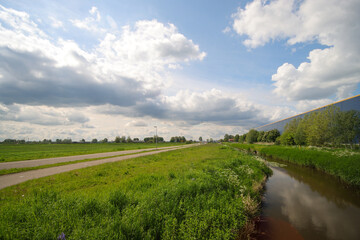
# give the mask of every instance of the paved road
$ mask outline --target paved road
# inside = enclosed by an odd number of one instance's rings
[[[61,166],[48,168],[29,171],[6,175],[0,176],[0,189],[33,179],[39,178],[56,174],[78,169],[89,167],[105,163],[120,161],[128,159],[133,158],[155,154],[189,147],[198,146],[192,143],[191,145],[186,145],[174,147],[167,147],[160,150],[149,152],[144,152],[136,154],[116,157],[86,162],[77,163]]]
[[[139,152],[155,150],[157,148],[148,148],[146,149],[142,149],[130,150],[111,152],[100,153],[81,155],[71,156],[61,157],[51,158],[32,160],[18,161],[10,162],[6,162],[0,163],[0,170],[4,169],[19,168],[34,167],[44,165],[60,163],[65,162],[75,161],[79,160],[90,159],[106,157],[122,155],[129,154],[137,153]],[[159,150],[164,149],[168,149],[178,147],[180,146],[169,146],[171,147],[166,147],[158,148]]]

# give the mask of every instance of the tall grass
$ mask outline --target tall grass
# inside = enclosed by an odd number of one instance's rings
[[[4,162],[26,160],[47,158],[68,156],[77,155],[97,153],[118,151],[138,149],[155,148],[156,144],[154,143],[105,143],[87,144],[74,143],[70,144],[0,144],[0,162]],[[169,146],[180,145],[180,143],[158,143],[157,147],[164,147]]]
[[[251,151],[249,150],[256,151],[265,156],[278,158],[284,161],[292,162],[301,165],[314,168],[340,178],[343,182],[360,187],[360,152],[355,150],[308,147],[300,147],[278,146],[275,145],[271,146],[248,144],[237,144],[235,143],[230,145],[240,149]]]
[[[31,181],[1,190],[0,197],[0,239],[55,239],[64,232],[66,239],[235,239],[250,219],[256,214],[260,200],[260,185],[272,171],[263,164],[252,157],[229,148],[207,144],[209,145],[186,149],[88,168]]]

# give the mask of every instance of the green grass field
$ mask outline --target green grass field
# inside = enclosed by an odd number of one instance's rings
[[[179,150],[113,163],[105,164],[30,181],[0,191],[0,239],[55,239],[64,232],[66,239],[209,239],[233,239],[248,233],[248,224],[259,209],[260,194],[265,177],[271,173],[270,169],[253,157],[228,147],[212,144]]]
[[[254,151],[255,150],[263,156],[274,157],[284,161],[292,162],[301,165],[317,169],[339,178],[343,181],[354,186],[360,187],[360,150],[339,149],[308,147],[286,146],[271,145],[271,146],[264,145],[231,143],[230,146],[249,151]]]
[[[0,144],[0,162],[4,162],[25,160],[38,159],[67,156],[87,154],[118,151],[138,149],[155,148],[155,143],[107,143],[85,144],[76,144],[71,144]],[[158,143],[158,147],[164,147],[168,146],[181,145],[180,143]]]

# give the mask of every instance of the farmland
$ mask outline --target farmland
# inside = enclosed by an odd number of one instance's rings
[[[57,157],[69,156],[86,154],[118,151],[140,149],[155,148],[157,144],[153,143],[98,143],[94,144],[0,144],[0,162],[5,162],[25,160],[38,159]],[[182,143],[158,143],[157,147],[163,147],[179,145]]]
[[[271,170],[253,157],[225,146],[209,144],[201,146],[178,150],[114,163],[105,164],[30,181],[0,191],[0,239],[55,239],[64,232],[66,239],[151,239],[157,238],[174,239],[204,238],[209,239],[232,239],[242,235],[247,235],[251,229],[251,219],[258,213],[262,186],[267,176],[271,175]]]

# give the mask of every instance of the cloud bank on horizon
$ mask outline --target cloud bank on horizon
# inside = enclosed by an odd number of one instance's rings
[[[104,16],[96,6],[89,8],[86,18],[75,18],[59,19],[54,16],[35,17],[29,13],[0,5],[0,140],[7,138],[53,139],[70,137],[74,139],[113,138],[118,135],[129,135],[133,137],[144,137],[153,135],[153,125],[159,125],[160,134],[166,138],[177,135],[184,135],[190,138],[220,138],[225,133],[241,133],[253,127],[331,102],[334,98],[342,98],[352,95],[356,90],[360,81],[360,30],[360,5],[357,0],[343,2],[331,1],[296,1],[280,0],[267,2],[256,0],[247,3],[244,8],[233,9],[232,30],[244,38],[243,44],[249,49],[259,49],[271,42],[285,40],[287,45],[296,46],[309,42],[319,42],[324,48],[309,51],[308,60],[297,67],[290,63],[282,63],[268,80],[269,88],[267,95],[282,101],[286,100],[288,104],[268,105],[249,99],[245,93],[248,89],[218,89],[214,87],[200,91],[189,88],[183,89],[174,87],[183,84],[174,75],[196,62],[206,64],[207,59],[217,56],[209,56],[206,50],[183,33],[171,22],[164,23],[156,19],[140,20],[122,26],[109,15]],[[92,38],[87,45],[76,37],[68,37],[72,31],[87,32]],[[221,36],[229,38],[228,34],[218,31]],[[186,76],[188,81],[192,81],[191,76]],[[174,94],[168,94],[170,88]]]

